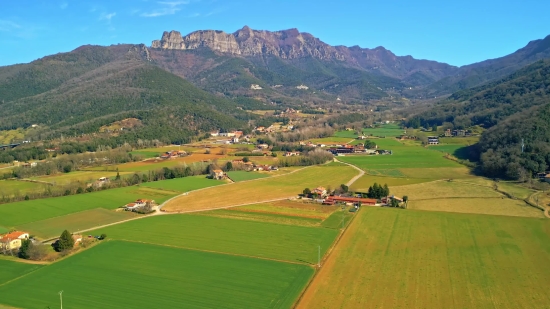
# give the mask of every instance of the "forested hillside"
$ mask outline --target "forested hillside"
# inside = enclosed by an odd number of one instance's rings
[[[243,126],[243,122],[236,118],[247,119],[247,115],[236,108],[236,104],[230,100],[219,98],[197,88],[187,81],[149,63],[139,48],[133,45],[120,45],[113,47],[98,47],[86,46],[69,53],[48,57],[20,67],[17,74],[14,67],[0,68],[0,75],[3,79],[0,91],[0,106],[2,110],[0,117],[0,130],[19,128],[36,124],[50,128],[42,137],[50,135],[92,133],[97,132],[101,126],[130,117],[140,119],[143,125],[122,134],[132,140],[137,138],[158,139],[174,142],[205,131],[218,128],[233,129]]]
[[[452,123],[455,128],[466,128],[473,125],[479,125],[489,128],[510,116],[534,106],[545,104],[550,101],[550,60],[541,60],[518,71],[501,80],[482,86],[456,92],[446,100],[440,102],[428,111],[413,118],[413,122],[426,126],[430,126],[436,124],[440,125],[446,122]]]
[[[550,165],[550,102],[543,106],[535,107],[511,117],[495,126],[484,133],[479,143],[481,154],[481,164],[484,173],[489,176],[506,177],[519,179],[534,175],[536,173],[546,171]],[[522,154],[522,139],[525,146]]]

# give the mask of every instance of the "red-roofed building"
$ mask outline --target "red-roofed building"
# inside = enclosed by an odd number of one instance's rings
[[[327,197],[326,201],[330,202],[334,202],[355,203],[360,203],[363,205],[372,205],[372,206],[376,205],[377,201],[376,199],[363,198],[351,197],[334,196],[331,196]]]

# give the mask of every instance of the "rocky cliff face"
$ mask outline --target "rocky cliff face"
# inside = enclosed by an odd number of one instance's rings
[[[156,40],[152,42],[152,48],[171,49],[188,50],[202,47],[206,47],[218,52],[244,56],[272,55],[285,59],[294,59],[302,57],[311,56],[321,59],[330,59],[345,60],[345,57],[335,48],[306,33],[301,33],[296,29],[287,30],[274,32],[253,30],[246,26],[232,34],[228,34],[222,31],[197,31],[183,37],[180,32],[176,31],[164,32],[161,40]]]
[[[308,33],[302,33],[294,29],[273,32],[254,30],[246,26],[232,34],[214,30],[198,31],[183,36],[177,31],[164,32],[161,39],[153,41],[151,47],[155,49],[166,49],[189,50],[201,48],[208,48],[214,51],[226,54],[245,57],[258,56],[273,56],[288,60],[312,57],[322,60],[335,61],[351,66],[397,78],[405,78],[413,73],[421,72],[429,78],[435,80],[454,73],[456,67],[434,61],[418,60],[408,56],[401,57],[382,47],[371,49],[358,47],[332,46],[325,43]]]

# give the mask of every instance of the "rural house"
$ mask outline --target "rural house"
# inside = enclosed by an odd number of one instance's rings
[[[223,171],[220,169],[213,169],[210,174],[211,178],[214,179],[219,180],[224,179],[225,175]]]
[[[22,240],[28,239],[29,238],[29,234],[25,232],[21,232],[15,231],[2,235],[0,235],[0,248],[3,250],[12,250],[20,248],[22,244]]]
[[[314,194],[316,194],[320,196],[321,197],[323,197],[327,195],[327,190],[323,187],[319,187],[315,188],[312,192]]]
[[[439,143],[439,138],[436,136],[428,136],[428,140],[427,144],[430,145],[438,145]]]

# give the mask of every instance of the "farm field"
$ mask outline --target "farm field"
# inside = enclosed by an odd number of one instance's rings
[[[417,211],[383,208],[363,207],[301,299],[297,308],[524,308],[550,308],[550,295],[545,287],[550,278],[550,222],[543,219]]]
[[[417,145],[401,145],[398,141],[391,139],[374,140],[381,149],[392,150],[393,155],[349,155],[337,158],[340,160],[355,165],[364,170],[381,169],[394,169],[409,168],[413,167],[418,168],[439,168],[443,167],[447,168],[462,167],[461,165],[453,161],[444,158],[444,156],[441,152],[424,148]]]
[[[469,137],[444,137],[440,138],[440,143],[444,144],[465,145],[472,145],[478,142],[479,140],[479,136],[473,136]]]
[[[300,292],[313,274],[313,270],[310,266],[236,256],[168,247],[116,241],[107,241],[95,247],[43,268],[29,275],[5,285],[0,285],[1,302],[7,305],[28,308],[56,308],[60,305],[58,291],[63,290],[63,305],[69,308],[173,308],[177,307],[196,308],[290,308]]]
[[[324,219],[303,217],[299,216],[284,215],[273,213],[259,212],[240,210],[236,210],[232,208],[230,209],[223,209],[201,212],[200,215],[205,216],[210,216],[220,218],[246,220],[270,223],[290,225],[294,226],[317,227],[321,226]]]
[[[459,167],[445,168],[400,168],[399,171],[406,177],[412,178],[429,179],[435,180],[444,179],[463,179],[466,181],[468,181],[481,178],[475,176],[471,173],[470,169],[464,166],[457,166]]]
[[[0,196],[13,196],[17,194],[26,195],[24,194],[35,192],[43,192],[48,185],[39,183],[25,181],[7,180],[0,180]]]
[[[333,136],[338,138],[342,138],[355,139],[357,136],[356,131],[352,130],[350,131],[336,131]]]
[[[409,201],[407,209],[437,211],[463,213],[495,215],[511,216],[540,218],[544,218],[544,215],[542,211],[531,206],[520,200],[516,200],[505,198],[487,198],[483,199],[475,198],[453,198],[448,199],[437,199],[429,200]]]
[[[154,199],[157,203],[161,203],[178,194],[177,192],[160,190],[152,188],[132,186],[130,187],[113,189],[90,193],[67,196],[24,201],[0,205],[0,225],[8,227],[18,226],[29,223],[66,215],[96,208],[115,209],[135,200],[141,198]]]
[[[366,192],[370,186],[372,186],[375,182],[379,184],[388,184],[389,187],[396,186],[400,186],[420,183],[432,181],[431,179],[417,178],[392,177],[384,176],[378,176],[366,174],[353,183],[350,189],[354,191]]]
[[[131,221],[97,230],[89,233],[96,235],[106,233],[110,239],[137,241],[146,243],[166,245],[176,247],[241,255],[303,263],[316,264],[319,244],[321,248],[321,255],[327,250],[338,234],[337,230],[259,222],[190,214],[180,215],[162,215]]]
[[[0,258],[0,286],[5,283],[41,268],[42,265],[22,263],[8,260]]]
[[[193,176],[173,179],[154,182],[142,183],[141,186],[146,187],[162,190],[174,191],[179,192],[186,192],[199,189],[220,185],[226,183],[219,180],[208,179],[204,174],[199,176]]]
[[[59,174],[43,176],[29,178],[32,180],[35,180],[47,182],[59,185],[62,185],[77,181],[84,182],[91,182],[103,177],[114,179],[117,173],[115,172],[110,172],[80,171],[77,171],[64,174]],[[120,175],[123,176],[130,173],[124,172],[120,172]]]
[[[8,233],[9,231],[10,230],[5,227],[1,226],[0,227],[0,234]]]
[[[204,210],[255,203],[266,202],[270,200],[287,198],[301,193],[305,187],[314,188],[321,186],[335,188],[348,181],[352,178],[357,175],[357,171],[351,167],[347,166],[314,166],[295,171],[294,173],[284,175],[277,177],[271,177],[250,182],[235,183],[223,186],[218,188],[206,189],[197,194],[191,194],[173,199],[164,206],[163,210],[175,212],[187,211]]]
[[[208,161],[225,158],[225,156],[216,154],[212,153],[213,154],[193,154],[189,156],[185,157],[165,160],[161,159],[157,160],[151,159],[146,161],[132,162],[117,165],[113,165],[98,167],[90,168],[86,170],[90,171],[114,171],[118,168],[120,172],[142,172],[152,170],[160,169],[164,167],[174,167],[180,165],[188,164],[196,162]]]
[[[230,179],[234,181],[235,182],[257,179],[268,177],[271,176],[268,174],[255,172],[239,171],[230,171],[226,173]]]
[[[399,128],[399,125],[393,124],[389,124],[385,125],[380,126],[382,127],[376,128],[367,128],[362,130],[363,134],[367,136],[371,134],[374,136],[379,136],[394,137],[399,136],[403,134],[403,130]]]
[[[29,223],[17,226],[16,229],[29,232],[30,234],[42,239],[49,239],[58,236],[66,229],[72,233],[102,225],[113,223],[136,217],[137,214],[130,212],[118,212],[101,208],[97,208],[67,215]]]
[[[447,181],[442,180],[426,183],[417,184],[402,186],[397,186],[391,187],[391,193],[400,196],[407,195],[411,201],[416,200],[455,198],[500,198],[504,196],[492,188],[463,182]]]
[[[535,191],[532,190],[528,188],[523,187],[518,184],[517,184],[510,182],[505,182],[501,181],[497,183],[497,186],[499,190],[507,193],[517,198],[524,199],[528,198],[529,196],[535,192]]]
[[[293,201],[287,201],[283,200],[268,203],[249,205],[230,208],[230,210],[257,212],[279,214],[303,217],[325,219],[337,209],[338,207],[315,204],[304,203]]]

